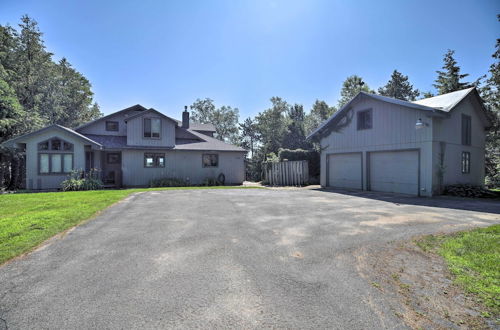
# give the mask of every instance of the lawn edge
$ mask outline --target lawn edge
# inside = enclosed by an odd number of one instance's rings
[[[24,258],[29,254],[47,245],[51,244],[51,241],[64,238],[69,232],[74,230],[77,227],[93,220],[99,215],[108,209],[120,203],[133,196],[149,192],[164,191],[193,190],[207,190],[212,189],[216,190],[233,189],[267,189],[269,188],[258,186],[195,186],[191,187],[165,187],[145,188],[117,189],[118,190],[131,190],[128,194],[121,199],[97,211],[92,215],[69,227],[60,232],[59,232],[48,238],[24,252],[0,263],[0,268],[16,260]],[[65,193],[62,190],[61,193]],[[25,194],[31,194],[30,192]]]

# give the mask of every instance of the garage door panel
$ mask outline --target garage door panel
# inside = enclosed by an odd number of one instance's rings
[[[391,192],[418,195],[418,151],[395,151],[391,152],[374,152],[370,153],[370,188],[372,191]]]
[[[362,159],[360,153],[351,153],[349,154],[335,154],[329,156],[328,177],[328,186],[341,188],[362,189]]]

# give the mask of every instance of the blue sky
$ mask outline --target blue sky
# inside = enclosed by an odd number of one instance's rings
[[[184,105],[189,105],[197,98],[211,97],[219,105],[228,105],[240,108],[240,120],[266,109],[272,96],[279,96],[291,103],[302,103],[308,112],[315,99],[321,99],[330,104],[336,104],[343,79],[352,74],[358,74],[374,89],[386,83],[393,70],[397,69],[409,77],[414,86],[424,91],[433,90],[432,84],[442,64],[442,56],[448,48],[456,50],[456,58],[471,81],[488,71],[496,39],[500,36],[500,24],[495,16],[500,13],[500,0],[459,1],[350,1],[318,0],[180,1],[112,1],[94,0],[78,1],[46,0],[42,1],[0,0],[0,24],[17,25],[21,16],[26,13],[38,21],[48,48],[57,59],[64,56],[91,81],[96,100],[105,114],[139,103],[179,118]]]

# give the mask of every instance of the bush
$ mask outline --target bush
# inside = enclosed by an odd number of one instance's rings
[[[103,182],[99,178],[98,172],[96,169],[92,169],[90,172],[86,173],[81,170],[75,170],[70,173],[67,180],[64,180],[61,184],[61,189],[64,191],[73,191],[94,190],[98,190],[103,188]]]
[[[315,150],[309,150],[297,149],[293,150],[289,149],[284,149],[280,148],[278,155],[280,161],[288,160],[290,161],[307,160],[309,165],[309,174],[310,178],[318,178],[320,175],[320,153]]]
[[[189,186],[189,183],[181,179],[173,178],[162,178],[158,179],[154,179],[150,181],[149,186],[150,187],[152,188],[157,187],[180,187]]]
[[[218,180],[215,178],[207,178],[203,181],[202,186],[219,186],[223,184]]]
[[[444,194],[447,195],[463,197],[478,197],[489,198],[500,197],[499,194],[492,191],[479,186],[470,185],[466,184],[457,184],[453,185],[449,185],[445,187]]]

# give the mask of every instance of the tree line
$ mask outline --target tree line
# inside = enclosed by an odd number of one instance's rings
[[[50,124],[58,124],[68,127],[74,127],[102,116],[98,104],[94,102],[90,82],[64,58],[54,62],[53,55],[46,48],[36,20],[24,15],[17,29],[0,25],[0,143],[14,136],[35,130]],[[239,145],[249,150],[248,173],[250,179],[260,180],[260,165],[263,161],[276,160],[282,149],[300,149],[318,151],[318,145],[305,137],[361,91],[372,93],[408,101],[434,96],[433,92],[422,92],[413,87],[407,76],[395,69],[386,84],[375,91],[359,75],[351,75],[343,82],[339,100],[331,106],[322,100],[316,100],[308,113],[301,104],[291,103],[277,96],[270,98],[270,106],[252,118],[248,117],[239,123],[239,109],[226,105],[217,108],[212,98],[198,99],[190,106],[193,120],[203,123],[214,123],[216,130],[215,137],[227,142]],[[492,56],[494,60],[487,74],[471,82],[463,81],[470,75],[462,73],[451,49],[444,54],[442,69],[436,71],[437,76],[433,85],[439,95],[474,86],[478,88],[493,124],[487,134],[486,159],[487,174],[492,179],[500,180],[500,39],[496,39],[496,50]]]

